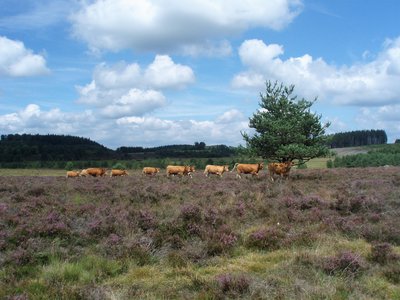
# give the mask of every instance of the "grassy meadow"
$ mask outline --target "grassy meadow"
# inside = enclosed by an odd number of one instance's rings
[[[192,178],[166,177],[163,171],[153,177],[142,176],[139,171],[131,171],[131,176],[118,178],[64,178],[65,171],[43,170],[37,174],[13,174],[18,176],[0,176],[0,299],[234,299],[400,299],[400,167],[356,169],[315,169],[293,170],[288,181],[268,182],[266,171],[262,171],[259,178],[236,179],[234,173],[224,174],[223,178],[215,177],[206,178],[199,170]]]

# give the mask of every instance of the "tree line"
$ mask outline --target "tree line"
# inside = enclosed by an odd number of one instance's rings
[[[349,167],[347,168],[356,167],[375,167],[388,165],[391,166],[400,166],[400,144],[396,143],[398,144],[376,146],[366,153],[351,155],[340,157],[335,157],[333,161],[328,161],[327,167]]]
[[[337,148],[352,147],[370,145],[383,144],[387,144],[387,136],[385,131],[380,129],[376,130],[373,129],[369,130],[363,130],[344,132],[336,133],[328,136],[328,145],[332,148]]]
[[[164,163],[165,159],[185,159],[196,158],[201,159],[231,157],[239,153],[240,147],[234,147],[223,145],[214,145],[208,146],[203,142],[196,142],[192,145],[187,144],[179,145],[170,145],[146,148],[138,146],[136,147],[129,147],[123,146],[113,150],[87,138],[65,135],[58,135],[50,134],[46,135],[32,134],[10,134],[6,135],[1,135],[0,144],[0,167],[7,168],[65,168],[68,161],[78,168],[83,168],[93,166],[112,167],[116,161],[124,161],[124,165],[135,167],[142,165],[136,162],[154,160]]]

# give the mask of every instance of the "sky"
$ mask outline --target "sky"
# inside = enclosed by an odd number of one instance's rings
[[[294,95],[311,101],[317,98],[311,109],[321,117],[321,123],[331,122],[327,133],[375,129],[386,130],[389,144],[400,137],[400,1],[394,0],[167,0],[0,0],[0,134],[61,134],[85,137],[113,149],[123,146],[142,146],[147,147],[176,144],[192,144],[203,141],[208,145],[222,144],[235,146],[245,144],[241,132],[253,132],[248,128],[249,118],[259,109],[260,93],[265,93],[265,82],[270,81],[295,86]]]

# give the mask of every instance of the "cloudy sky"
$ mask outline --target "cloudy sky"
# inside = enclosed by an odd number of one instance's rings
[[[329,133],[366,129],[385,129],[390,143],[400,136],[400,22],[398,17],[400,1],[396,0],[229,0],[18,0],[0,0],[0,134],[16,133],[65,134],[86,137],[114,149],[120,146],[153,146],[204,141],[207,145],[216,144],[238,145],[244,143],[240,131],[248,131],[248,120],[259,107],[260,93],[265,90],[265,81],[270,80],[295,85],[295,94],[310,100],[319,97],[311,109],[322,116],[322,122],[331,121]]]

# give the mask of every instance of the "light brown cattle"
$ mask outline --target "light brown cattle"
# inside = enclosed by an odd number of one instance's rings
[[[166,172],[168,177],[171,175],[180,175],[178,176],[189,175],[192,179],[192,173],[195,172],[195,167],[193,166],[180,166],[168,165],[166,169]]]
[[[221,177],[224,172],[229,172],[229,166],[227,165],[222,166],[216,165],[207,165],[205,168],[204,172],[205,176],[209,177],[209,174],[213,174],[218,175]]]
[[[86,169],[83,169],[80,173],[79,171],[79,176],[81,176],[86,177],[90,175],[88,174]]]
[[[274,175],[279,175],[281,179],[282,178],[288,178],[291,167],[294,165],[293,162],[289,161],[288,162],[274,163],[269,163],[268,165],[269,177],[271,181],[274,181]]]
[[[116,169],[112,169],[110,175],[110,177],[121,176],[125,176],[130,174],[125,170],[117,169]]]
[[[142,172],[145,176],[146,175],[152,176],[157,174],[160,170],[160,168],[152,167],[144,167]]]
[[[234,166],[234,167],[231,172],[233,172],[235,168],[237,169],[237,173],[236,177],[241,178],[241,174],[251,174],[254,176],[258,176],[258,172],[263,169],[263,162],[255,164],[244,164],[236,163]]]
[[[75,171],[67,171],[66,176],[68,178],[78,177],[80,174],[79,172]]]
[[[87,168],[89,169],[85,169],[86,173],[91,176],[95,177],[99,177],[107,175],[106,174],[106,169],[104,168]]]

